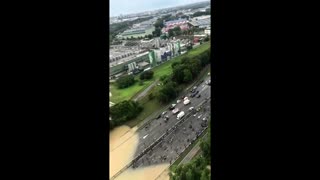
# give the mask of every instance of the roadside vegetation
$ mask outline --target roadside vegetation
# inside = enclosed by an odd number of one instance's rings
[[[123,125],[126,122],[138,116],[138,115],[143,109],[143,108],[138,102],[132,101],[123,101],[111,107],[110,108],[110,114],[113,120],[109,121],[110,125],[110,130],[117,126]]]
[[[180,85],[192,82],[199,74],[202,69],[207,65],[210,63],[210,49],[209,49],[199,54],[191,58],[187,56],[181,58],[181,61],[177,61],[172,63],[171,65],[172,71],[172,75],[168,76],[169,75],[163,75],[160,79],[162,80],[163,84],[162,88],[159,91],[156,95],[160,103],[167,103],[176,98],[182,89]]]

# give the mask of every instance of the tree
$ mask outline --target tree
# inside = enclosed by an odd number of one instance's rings
[[[182,64],[178,64],[180,65],[176,65],[173,69],[172,80],[178,83],[179,84],[181,84],[183,82],[184,78],[184,74],[183,70],[186,69],[186,66]]]
[[[169,29],[168,32],[169,37],[173,37],[174,35],[174,30],[173,29]]]
[[[179,62],[173,62],[171,65],[172,69],[173,68],[181,63]]]
[[[121,125],[125,122],[134,118],[143,110],[142,106],[140,106],[137,102],[129,100],[130,101],[123,101],[119,103],[114,105],[115,106],[110,107],[110,114],[112,118],[113,123],[116,125]]]
[[[154,73],[152,73],[154,72],[150,70],[148,71],[142,72],[140,75],[140,79],[142,80],[146,79],[147,80],[152,79]]]
[[[184,74],[184,78],[183,81],[187,83],[188,82],[192,81],[192,75],[189,69],[184,69],[183,74]]]
[[[147,37],[150,39],[152,39],[152,35],[150,33]]]
[[[134,84],[135,80],[134,81],[134,76],[132,75],[125,75],[127,76],[123,76],[116,80],[116,83],[119,89],[126,88]]]
[[[178,93],[178,89],[174,88],[176,87],[176,84],[174,82],[170,81],[169,82],[163,85],[161,89],[160,89],[157,97],[158,97],[159,102],[164,103],[166,103],[173,99],[177,97]]]
[[[176,36],[181,35],[181,30],[180,26],[176,26],[178,27],[173,28],[174,33]]]
[[[195,178],[194,177],[194,173],[193,175],[192,169],[188,169],[188,171],[186,173],[186,180],[194,180]]]
[[[155,99],[154,98],[154,97],[153,93],[150,93],[148,96],[149,100]]]
[[[164,75],[160,77],[160,81],[164,82],[166,78],[167,80],[168,76],[169,75]]]
[[[186,56],[182,58],[181,59],[181,64],[188,64],[189,60],[190,62],[190,57]]]

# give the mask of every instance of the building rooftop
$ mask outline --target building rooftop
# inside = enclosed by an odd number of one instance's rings
[[[130,55],[123,58],[111,60],[109,60],[109,64],[111,68],[112,67],[126,62],[131,61],[131,60],[136,58],[139,57],[143,56],[149,53],[150,52],[137,52],[135,53]]]
[[[181,20],[181,18],[177,20],[168,21],[164,23],[166,26],[180,23],[186,23],[187,21],[187,19],[182,18]]]
[[[191,25],[196,26],[209,26],[211,25],[211,21],[210,16],[209,17],[203,18],[195,18],[191,21],[190,22]]]

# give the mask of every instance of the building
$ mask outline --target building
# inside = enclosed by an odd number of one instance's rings
[[[147,35],[152,35],[152,32],[155,31],[155,27],[153,26],[141,26],[143,27],[138,26],[138,27],[133,28],[125,31],[122,33],[116,36],[120,39],[125,39],[133,37],[133,38],[137,38],[142,37],[143,39],[146,35],[149,36]]]
[[[188,20],[183,18],[178,18],[180,19],[170,21],[164,22],[165,27],[162,29],[162,33],[167,33],[169,30],[179,26],[182,29],[180,30],[185,30],[189,29]]]
[[[199,28],[207,28],[211,26],[211,18],[210,20],[211,16],[209,15],[205,15],[207,16],[203,16],[192,18],[190,22],[189,23],[191,26]]]
[[[123,39],[132,38],[130,37],[137,38],[141,37],[143,38],[147,35],[152,35],[152,32],[155,31],[154,23],[155,23],[157,19],[155,18],[153,18],[146,21],[144,21],[140,23],[134,24],[131,29],[125,31],[117,36],[118,38]]]
[[[118,46],[114,49],[110,49],[109,65],[110,69],[110,79],[118,77],[124,74],[134,73],[138,71],[139,72],[144,70],[148,68],[152,68],[162,63],[171,59],[172,58],[181,54],[180,45],[180,40],[175,41],[161,41],[161,47],[147,50],[143,50],[138,48],[139,47],[132,48],[118,47]]]
[[[204,32],[206,34],[210,36],[211,32],[211,27],[207,27]]]

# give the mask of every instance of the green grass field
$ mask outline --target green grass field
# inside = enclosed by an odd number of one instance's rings
[[[193,57],[203,52],[209,48],[210,48],[210,42],[207,42],[191,50],[185,54],[174,58],[173,59],[162,64],[152,69],[153,73],[154,71],[154,76],[151,80],[145,81],[143,85],[142,86],[137,82],[133,85],[127,88],[123,89],[118,89],[112,82],[110,85],[110,90],[112,94],[110,98],[111,102],[116,103],[120,102],[124,100],[128,100],[135,96],[138,93],[142,91],[150,85],[155,81],[159,79],[160,77],[164,75],[168,75],[172,74],[172,70],[171,65],[174,62],[180,61],[182,57],[188,56],[192,58]],[[139,76],[135,76],[136,80],[140,77]]]

